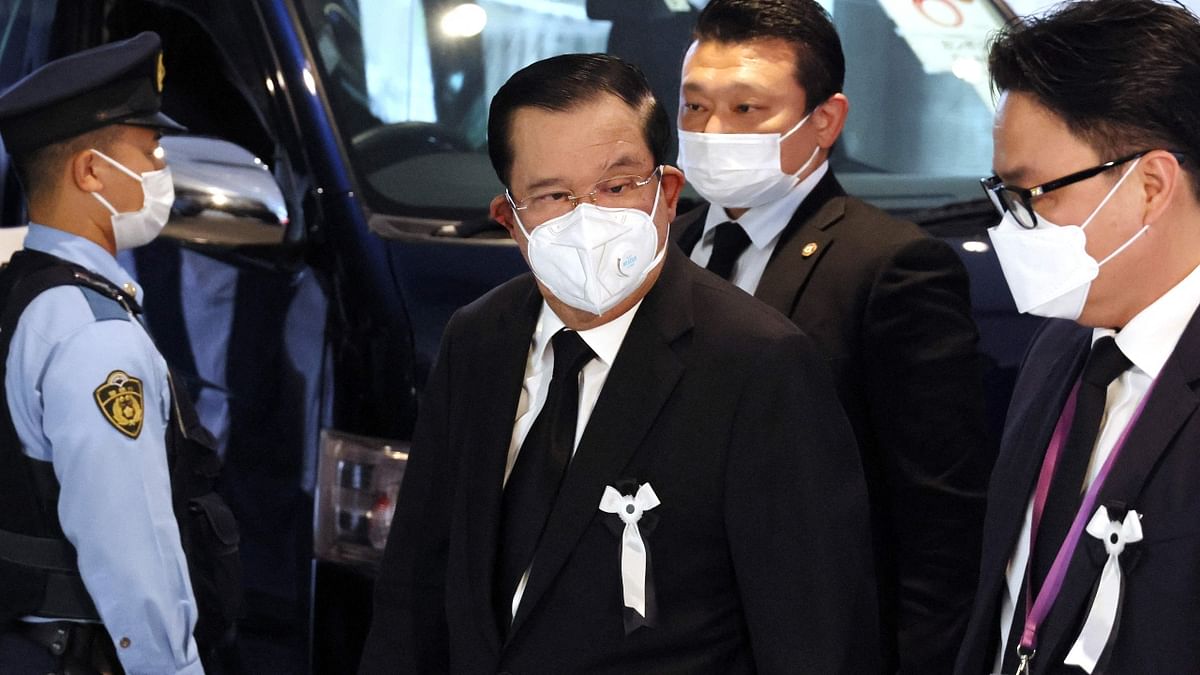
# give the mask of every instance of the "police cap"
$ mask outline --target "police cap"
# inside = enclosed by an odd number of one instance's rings
[[[185,131],[184,127],[160,112],[163,77],[165,73],[162,63],[161,40],[155,32],[142,32],[135,37],[82,51],[45,64],[0,94],[0,137],[11,154],[21,154],[111,124],[119,123],[146,126],[168,131]]]

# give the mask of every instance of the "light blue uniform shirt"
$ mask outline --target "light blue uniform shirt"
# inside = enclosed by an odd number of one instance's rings
[[[61,487],[58,512],[63,531],[77,550],[81,577],[113,640],[120,661],[128,674],[203,673],[193,631],[198,614],[173,512],[164,437],[171,403],[166,364],[138,320],[96,320],[80,287],[63,285],[40,294],[24,311],[15,330],[6,362],[5,392],[15,428],[26,456],[51,463]],[[24,247],[55,255],[102,276],[141,300],[141,290],[108,252],[87,239],[31,223]],[[105,413],[96,395],[115,375],[141,380],[143,419],[135,438],[110,418],[136,414],[135,406]]]

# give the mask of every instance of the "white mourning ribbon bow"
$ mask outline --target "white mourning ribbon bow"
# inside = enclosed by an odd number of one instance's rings
[[[1133,510],[1127,512],[1123,522],[1112,521],[1105,506],[1100,506],[1086,527],[1087,533],[1103,541],[1108,557],[1101,574],[1096,593],[1085,623],[1065,662],[1066,665],[1075,665],[1092,674],[1109,640],[1117,615],[1121,591],[1122,574],[1118,560],[1126,545],[1143,539],[1139,513]]]
[[[599,508],[603,512],[617,514],[625,524],[622,536],[621,563],[624,604],[635,611],[644,618],[646,614],[646,578],[647,560],[646,549],[637,524],[645,512],[658,506],[661,502],[648,482],[639,486],[635,495],[623,495],[612,486],[606,486]]]

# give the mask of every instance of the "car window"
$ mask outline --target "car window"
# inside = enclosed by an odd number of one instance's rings
[[[679,70],[695,19],[705,0],[479,0],[469,3],[428,0],[303,0],[305,18],[333,113],[370,206],[377,212],[432,216],[476,216],[501,189],[486,155],[486,115],[491,96],[514,71],[536,60],[567,52],[609,52],[638,64],[674,119],[677,113]],[[988,36],[1002,23],[1001,13],[989,2],[962,3],[951,0],[822,0],[841,34],[847,61],[846,93],[851,102],[850,119],[832,160],[836,171],[866,197],[891,195],[923,207],[978,194],[975,178],[989,172],[992,105],[984,61]]]
[[[49,27],[54,19],[57,3],[32,0],[0,0],[0,90],[7,87],[44,61],[49,50]]]
[[[0,92],[46,61],[50,48],[50,26],[54,21],[57,3],[43,0],[0,0]],[[9,226],[23,223],[24,217],[19,185],[13,172],[9,170],[9,158],[0,139],[0,226]]]

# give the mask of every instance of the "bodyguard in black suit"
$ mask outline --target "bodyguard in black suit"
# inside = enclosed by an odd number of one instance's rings
[[[606,55],[567,55],[536,63],[515,74],[493,98],[489,122],[491,159],[508,190],[492,203],[492,215],[509,229],[533,269],[456,313],[448,326],[425,398],[397,511],[377,584],[375,616],[363,658],[362,673],[864,673],[876,669],[876,614],[865,485],[853,438],[823,364],[808,340],[776,312],[694,265],[665,236],[683,180],[677,169],[662,165],[669,138],[667,118],[636,69]]]
[[[845,193],[826,161],[846,118],[848,101],[841,92],[844,64],[838,35],[825,12],[811,0],[713,0],[700,15],[693,44],[684,61],[680,121],[680,165],[691,184],[713,204],[691,211],[672,224],[673,234],[692,259],[727,278],[792,319],[823,351],[860,446],[870,494],[879,581],[886,672],[950,672],[975,589],[986,483],[995,451],[985,437],[977,327],[971,318],[967,275],[949,246]]]
[[[1200,205],[1197,201],[1200,115],[1200,23],[1185,9],[1148,0],[1099,0],[1062,5],[1053,15],[1005,30],[992,47],[989,68],[1000,96],[994,133],[994,175],[983,182],[1004,218],[990,233],[1019,310],[1048,317],[1024,357],[989,493],[980,586],[955,671],[964,675],[996,672],[1065,673],[1184,673],[1200,668],[1200,439]]]

